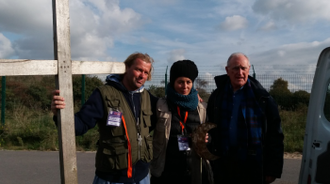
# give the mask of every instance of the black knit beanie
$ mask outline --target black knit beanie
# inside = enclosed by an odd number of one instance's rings
[[[195,79],[196,79],[198,75],[198,71],[197,67],[193,61],[189,60],[181,60],[174,62],[170,70],[170,83],[173,87],[175,80],[179,77],[186,77],[192,80],[193,83]]]

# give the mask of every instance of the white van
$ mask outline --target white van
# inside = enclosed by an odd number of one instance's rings
[[[311,92],[308,111],[304,141],[303,155],[302,160],[299,179],[299,184],[330,184],[330,46],[322,51],[319,57],[316,69]]]

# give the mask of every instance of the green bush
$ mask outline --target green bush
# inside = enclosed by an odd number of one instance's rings
[[[301,105],[305,105],[307,108],[309,104],[310,95],[311,94],[307,92],[302,90],[300,90],[295,92],[294,92],[292,96],[293,96],[294,109],[297,110]]]
[[[282,79],[283,78],[278,78],[280,79],[275,80],[273,85],[270,88],[269,94],[270,92],[270,94],[278,104],[280,108],[280,109],[287,110],[293,110],[294,106],[292,99],[292,94],[288,88],[288,82]]]
[[[73,98],[75,106],[75,112],[79,110],[82,105],[82,75],[75,75],[77,76],[73,76]],[[84,101],[86,101],[88,98],[96,88],[102,85],[103,85],[103,83],[100,79],[95,76],[91,76],[89,77],[85,77],[85,97]]]
[[[32,85],[28,88],[27,92],[31,97],[31,101],[35,102],[34,104],[33,102],[34,109],[36,109],[40,108],[45,109],[45,110],[50,109],[51,99],[51,94],[49,93],[48,92],[45,86],[36,85]]]
[[[83,151],[87,151],[96,150],[97,148],[97,142],[99,138],[99,136],[98,127],[96,126],[95,128],[91,129],[85,134],[81,136],[76,136],[76,142],[77,150]]]
[[[308,109],[306,105],[300,104],[302,105],[298,106],[296,111],[290,111],[282,110],[280,111],[280,115],[282,122],[282,127],[284,135],[284,150],[287,152],[302,152],[303,150],[304,139],[305,131],[307,116],[307,109]]]
[[[157,97],[162,98],[160,97],[165,97],[165,87],[160,87],[153,85],[151,85],[148,90],[151,94]]]
[[[12,112],[13,113],[8,113],[8,118],[6,119],[6,123],[4,127],[0,133],[0,140],[2,140],[2,147],[6,148],[17,149],[45,150],[56,150],[58,146],[57,135],[57,131],[55,125],[52,121],[51,115],[40,112],[31,111],[28,107],[20,106],[17,110]]]
[[[58,150],[58,131],[52,119],[52,114],[49,108],[52,92],[55,88],[54,83],[54,77],[33,77],[27,77],[7,78],[6,101],[6,124],[0,126],[0,147],[7,149],[20,149],[43,150]],[[273,84],[272,92],[280,103],[280,114],[282,121],[282,125],[285,138],[284,143],[286,152],[302,152],[304,139],[307,110],[309,99],[309,93],[302,91],[298,91],[292,94],[287,88],[287,84],[285,80],[280,80]],[[76,137],[76,144],[77,150],[96,150],[98,138],[98,126],[87,132],[85,135]],[[75,110],[80,109],[81,103],[81,76],[73,76],[73,92],[74,96]],[[95,88],[104,83],[96,77],[86,77],[86,100]],[[165,96],[165,91],[164,87],[150,86],[149,91],[156,96],[161,97]],[[209,94],[204,90],[200,88],[198,94],[207,102]],[[281,96],[283,91],[290,97]],[[292,104],[285,105],[288,101]],[[325,100],[329,101],[330,97]],[[330,107],[325,108],[330,110]],[[284,107],[291,107],[287,109]]]

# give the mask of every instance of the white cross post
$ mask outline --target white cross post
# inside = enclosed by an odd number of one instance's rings
[[[76,148],[75,139],[74,115],[73,100],[72,77],[73,74],[98,74],[121,73],[125,73],[125,65],[120,62],[109,62],[87,61],[71,61],[70,38],[69,3],[69,0],[53,0],[54,45],[54,50],[55,60],[40,60],[18,59],[0,59],[0,76],[38,75],[56,75],[56,85],[60,91],[60,95],[64,97],[66,101],[66,108],[59,111],[58,116],[58,128],[59,136],[61,181],[62,184],[78,184],[77,173]]]

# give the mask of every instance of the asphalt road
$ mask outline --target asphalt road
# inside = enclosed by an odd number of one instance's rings
[[[61,183],[60,174],[59,157],[59,153],[55,151],[54,152],[32,151],[18,151],[0,150],[0,184],[15,184],[19,183],[26,184],[57,184]],[[93,180],[94,176],[94,162],[95,152],[77,152],[78,180],[79,184],[91,184]],[[284,164],[283,174],[281,179],[275,181],[274,184],[296,184],[298,183],[301,160],[299,159],[285,159]]]

